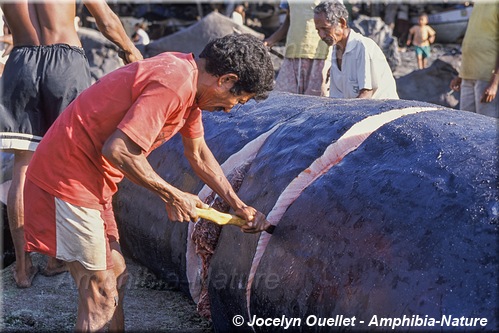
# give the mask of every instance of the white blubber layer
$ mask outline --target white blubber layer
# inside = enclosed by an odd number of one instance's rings
[[[272,225],[277,225],[284,214],[289,207],[310,184],[337,164],[348,154],[356,149],[374,132],[384,125],[392,121],[404,116],[421,112],[432,111],[438,110],[438,108],[430,107],[423,108],[419,107],[409,107],[411,108],[396,109],[368,117],[355,124],[343,135],[336,141],[327,147],[323,155],[318,158],[307,168],[298,175],[284,190],[279,197],[270,213],[268,214],[267,219]],[[251,293],[251,289],[256,272],[267,245],[272,235],[267,233],[261,233],[248,278],[246,293],[248,318],[251,318],[250,305]]]
[[[201,292],[201,273],[202,265],[201,258],[197,255],[195,245],[190,236],[194,230],[195,224],[189,222],[188,231],[186,257],[186,273],[189,285],[189,288],[192,299],[197,303]],[[268,137],[283,124],[278,124],[268,131],[262,134],[255,139],[246,144],[242,149],[229,157],[221,166],[225,175],[229,175],[236,169],[244,164],[252,162],[258,153],[260,149]],[[199,199],[204,202],[212,193],[212,190],[205,184],[198,194]]]

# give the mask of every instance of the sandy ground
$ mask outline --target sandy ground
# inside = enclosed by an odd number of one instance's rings
[[[35,277],[32,287],[27,289],[20,289],[16,287],[13,279],[11,265],[1,271],[2,314],[0,324],[0,331],[11,332],[70,332],[74,330],[74,324],[76,320],[77,300],[77,295],[73,280],[68,272],[54,277],[46,277],[39,274]],[[211,323],[197,314],[195,305],[182,291],[169,289],[151,273],[131,260],[127,259],[130,276],[125,299],[125,329],[130,332],[191,332],[208,333],[212,332]],[[33,261],[41,267],[45,264],[46,257],[39,254],[33,254]]]

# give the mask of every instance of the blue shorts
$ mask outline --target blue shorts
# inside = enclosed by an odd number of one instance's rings
[[[421,57],[426,58],[430,57],[431,49],[432,48],[428,45],[429,46],[416,46],[415,48],[416,56],[418,57],[423,56]]]
[[[35,150],[38,143],[59,115],[83,90],[90,86],[92,81],[88,61],[82,48],[61,44],[55,44],[46,46],[18,46],[13,49],[6,63],[0,82],[0,149]]]

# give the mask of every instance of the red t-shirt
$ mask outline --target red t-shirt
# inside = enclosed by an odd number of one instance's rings
[[[192,54],[170,53],[163,54],[127,65],[103,77],[79,95],[56,120],[39,144],[28,169],[27,177],[44,190],[74,205],[102,210],[111,202],[112,196],[117,190],[117,183],[123,179],[124,174],[111,165],[102,155],[102,148],[105,142],[116,129],[120,129],[148,154],[178,132],[189,138],[197,138],[204,135],[200,109],[195,104],[196,86],[198,70]]]

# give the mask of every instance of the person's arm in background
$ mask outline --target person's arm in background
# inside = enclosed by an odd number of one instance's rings
[[[97,26],[99,30],[104,36],[115,44],[125,52],[125,59],[123,59],[126,64],[143,59],[141,52],[136,47],[128,36],[121,22],[116,14],[110,8],[104,0],[85,0],[84,4],[96,21]]]
[[[411,29],[409,31],[407,39],[406,45],[409,46],[413,43],[412,42],[414,35],[414,29],[412,26]]]
[[[430,44],[433,44],[435,41],[436,36],[436,32],[430,27],[428,27],[429,32],[428,33],[429,35],[428,40]]]
[[[0,36],[0,42],[7,44],[7,45],[2,55],[1,56],[3,57],[9,55],[14,46],[13,45],[13,38],[12,34],[8,33],[10,34],[5,34],[2,36]]]
[[[491,74],[491,78],[490,79],[489,84],[482,94],[481,101],[483,103],[490,103],[496,98],[499,85],[499,53],[496,57],[496,62],[495,67]]]
[[[355,98],[364,99],[368,99],[372,98],[374,91],[371,89],[361,89],[358,96]]]
[[[284,21],[280,27],[270,36],[264,40],[264,44],[270,48],[280,41],[284,39],[287,35],[290,25],[290,11],[288,6],[286,17]],[[285,5],[289,6],[289,3]]]

